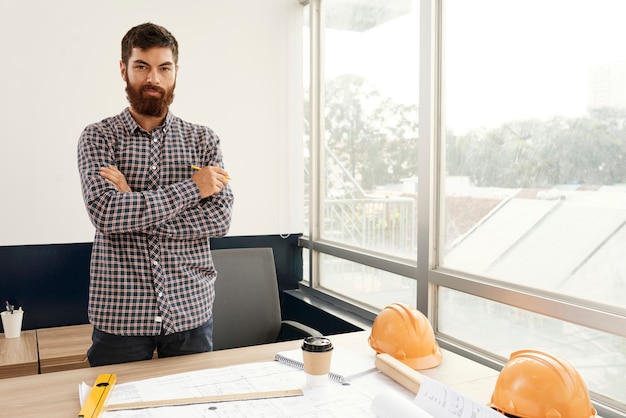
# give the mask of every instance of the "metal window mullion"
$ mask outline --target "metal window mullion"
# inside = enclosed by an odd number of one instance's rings
[[[441,75],[441,67],[440,63],[441,51],[440,2],[436,0],[421,1],[420,14],[420,58],[419,103],[418,188],[418,211],[417,298],[416,307],[431,318],[435,316],[436,288],[429,284],[428,275],[436,262],[438,244],[439,206],[439,177],[438,150],[440,145],[441,93],[440,87]]]
[[[560,320],[569,322],[592,329],[626,338],[626,317],[623,309],[615,309],[611,311],[604,306],[595,305],[564,295],[551,294],[531,288],[522,289],[520,285],[500,283],[496,281],[489,282],[482,276],[473,277],[448,271],[434,271],[429,274],[432,281],[438,285],[503,304]]]
[[[311,122],[310,131],[310,175],[309,238],[314,242],[320,239],[322,225],[323,203],[325,175],[323,176],[324,127],[323,114],[323,62],[322,58],[323,50],[323,21],[321,9],[321,0],[309,0],[309,7],[310,29],[311,33],[310,40],[310,118]],[[319,269],[320,257],[319,252],[311,250],[309,254],[310,278],[310,287],[319,287]]]
[[[340,246],[333,242],[327,242],[324,240],[313,241],[300,238],[299,245],[312,251],[326,254],[356,263],[402,276],[411,278],[415,278],[415,264],[409,260],[403,260],[382,254],[376,254],[360,249],[350,248],[346,246]]]

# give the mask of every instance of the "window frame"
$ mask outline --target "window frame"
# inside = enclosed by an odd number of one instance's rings
[[[499,370],[506,360],[476,347],[470,346],[438,331],[437,326],[437,293],[440,286],[575,324],[626,338],[626,310],[567,296],[500,282],[484,277],[471,275],[437,266],[440,239],[442,201],[440,161],[445,161],[444,149],[445,138],[443,106],[443,59],[444,33],[443,10],[446,0],[421,0],[420,5],[419,143],[418,148],[418,196],[417,241],[418,245],[417,264],[320,239],[321,194],[323,178],[318,175],[323,172],[323,151],[320,139],[324,131],[323,110],[324,97],[323,86],[323,16],[321,9],[323,0],[300,0],[301,4],[309,7],[311,38],[310,54],[311,148],[311,178],[320,178],[320,183],[311,182],[311,190],[308,234],[299,238],[299,245],[309,250],[309,280],[300,284],[303,291],[310,291],[319,297],[346,303],[341,297],[324,292],[319,285],[318,255],[322,253],[411,278],[417,282],[417,299],[414,306],[428,316],[442,347]],[[366,317],[372,319],[377,314],[370,309],[354,306]],[[600,415],[612,416],[611,410],[597,404]],[[592,397],[602,400],[602,395]]]

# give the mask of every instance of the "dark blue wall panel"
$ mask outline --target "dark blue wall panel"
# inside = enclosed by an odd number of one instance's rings
[[[23,329],[33,329],[67,325],[84,324],[88,322],[87,311],[91,243],[32,245],[18,246],[0,246],[0,304],[7,300],[17,307],[22,306],[25,311]],[[277,235],[269,236],[249,236],[227,237],[211,240],[212,248],[238,248],[271,247],[274,253],[284,319],[293,319],[313,327],[326,334],[331,334],[354,331],[360,329],[294,297],[286,297],[282,290],[297,289],[303,273],[302,258],[302,250],[297,243],[299,235],[284,237]]]
[[[4,306],[5,299],[17,307],[22,306],[25,311],[23,329],[31,329],[88,323],[87,308],[91,243],[32,245],[18,246],[0,246],[0,303]],[[297,246],[298,234],[284,237],[278,235],[229,237],[211,240],[212,248],[273,247],[280,290],[295,289],[302,277],[302,250]]]
[[[22,305],[24,312],[23,329],[29,329],[87,323],[87,301],[89,278],[89,262],[91,250],[91,243],[81,243],[79,244],[70,244],[11,246],[0,247],[0,299],[3,305],[6,299],[17,307]]]

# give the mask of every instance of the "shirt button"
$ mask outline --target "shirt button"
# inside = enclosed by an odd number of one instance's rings
[[[158,266],[158,262],[157,261],[153,261],[153,265],[156,266]]]
[[[157,167],[153,165],[151,168],[153,169],[151,170],[156,170],[157,168]]]
[[[158,142],[158,139],[157,138],[153,138],[153,142],[156,143]]]
[[[159,292],[158,295],[158,297],[163,297],[163,293],[161,292]]]

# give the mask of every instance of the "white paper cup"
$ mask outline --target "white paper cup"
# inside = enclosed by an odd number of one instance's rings
[[[23,315],[23,310],[14,310],[12,314],[8,311],[2,311],[0,315],[2,320],[5,338],[16,338],[20,337],[22,325]]]

